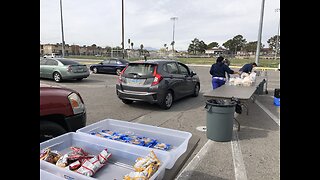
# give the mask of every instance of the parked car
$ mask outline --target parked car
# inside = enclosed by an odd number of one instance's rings
[[[52,86],[40,83],[40,142],[44,141],[68,132],[74,132],[78,129],[84,127],[86,124],[86,110],[85,105],[81,96],[77,91],[70,89],[56,86]]]
[[[98,64],[94,64],[89,67],[90,70],[94,73],[108,73],[115,74],[119,75],[124,68],[126,67],[129,62],[130,61],[128,61],[124,59],[118,59],[114,58],[112,59],[108,59],[103,61]]]
[[[47,78],[52,79],[57,82],[59,82],[63,80],[70,79],[82,80],[83,78],[87,78],[90,74],[89,70],[86,65],[80,64],[79,62],[72,60],[60,58],[44,58],[40,60],[40,78]]]
[[[52,58],[61,57],[61,55],[60,54],[52,53],[50,54],[46,54],[42,57],[45,58]]]
[[[180,62],[172,60],[146,60],[148,61],[131,62],[121,73],[119,77],[118,83],[116,85],[116,90],[117,96],[121,99],[123,103],[130,104],[134,101],[143,101],[151,103],[155,103],[159,104],[161,108],[165,109],[169,109],[172,105],[173,101],[191,95],[195,97],[198,96],[200,88],[200,82],[199,78],[196,73],[190,70],[188,66]]]

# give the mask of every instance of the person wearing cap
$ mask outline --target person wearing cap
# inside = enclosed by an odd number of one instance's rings
[[[235,72],[232,70],[223,62],[224,58],[221,56],[220,56],[216,59],[216,63],[212,64],[211,68],[210,69],[210,73],[212,76],[212,88],[215,89],[225,84],[226,80],[226,73],[230,74],[234,74]]]
[[[240,74],[244,72],[250,74],[251,73],[253,68],[258,66],[257,65],[256,63],[249,63],[244,65],[243,66],[240,70],[239,69]]]

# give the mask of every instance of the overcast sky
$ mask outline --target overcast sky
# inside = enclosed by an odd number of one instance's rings
[[[190,43],[195,38],[202,40],[207,44],[214,42],[218,42],[220,46],[228,40],[240,34],[249,42],[258,40],[258,34],[262,0],[124,0],[124,9],[125,47],[128,47],[128,38],[134,43],[134,48],[139,48],[142,43],[144,47],[161,48],[166,44],[169,46],[173,39],[173,21],[169,18],[174,17],[178,18],[175,22],[175,49],[180,50],[187,50]],[[121,0],[62,0],[63,26],[65,43],[70,45],[74,44],[81,45],[90,45],[95,44],[102,47],[111,46],[121,46],[122,37]],[[60,11],[60,0],[40,0],[40,43],[62,43]],[[263,25],[262,36],[262,43],[268,48],[267,40],[272,36],[277,35],[280,13],[274,10],[280,7],[280,0],[265,0]]]

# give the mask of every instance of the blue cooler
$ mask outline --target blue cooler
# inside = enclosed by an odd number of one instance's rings
[[[274,105],[279,106],[280,106],[280,98],[274,97]]]

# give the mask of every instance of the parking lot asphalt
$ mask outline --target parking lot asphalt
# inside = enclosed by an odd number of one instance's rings
[[[250,109],[250,114],[243,113],[236,116],[241,125],[241,130],[237,131],[234,127],[233,140],[230,142],[216,142],[207,139],[205,131],[198,130],[200,126],[206,126],[206,110],[204,109],[205,101],[203,93],[211,89],[211,78],[209,74],[209,67],[195,66],[190,67],[199,75],[201,82],[201,89],[198,97],[188,97],[174,103],[171,109],[167,110],[162,110],[156,105],[140,102],[129,105],[123,104],[121,100],[117,98],[115,86],[118,77],[116,75],[104,74],[91,74],[88,78],[81,81],[68,81],[57,83],[51,80],[39,79],[43,83],[58,85],[74,89],[80,92],[86,105],[87,113],[87,125],[109,118],[146,124],[190,132],[195,136],[200,138],[197,145],[177,175],[175,179],[234,179],[238,180],[247,179],[280,179],[280,107],[273,106],[273,90],[280,87],[280,71],[268,70],[268,94],[257,95],[255,102],[249,103]]]

